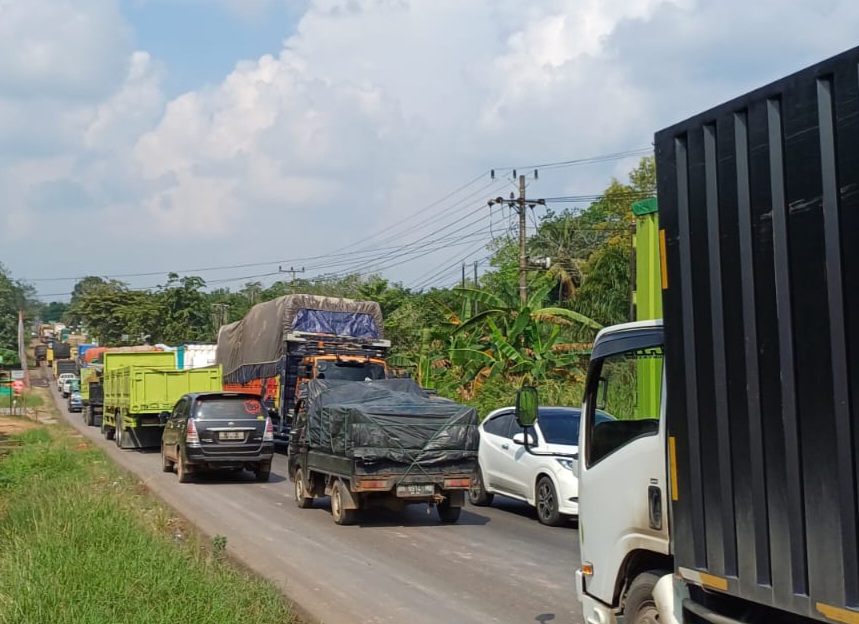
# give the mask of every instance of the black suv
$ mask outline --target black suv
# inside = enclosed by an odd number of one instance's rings
[[[246,469],[254,471],[257,481],[269,481],[274,447],[272,424],[257,396],[252,394],[225,392],[186,393],[176,404],[171,412],[161,412],[161,418],[165,425],[161,446],[162,467],[165,472],[176,470],[180,483],[189,482],[194,472],[203,469],[215,469],[230,468],[240,471]]]

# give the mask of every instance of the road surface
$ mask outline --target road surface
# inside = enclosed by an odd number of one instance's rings
[[[275,582],[308,620],[327,624],[388,623],[433,624],[542,623],[581,624],[572,576],[579,563],[577,530],[572,526],[553,528],[540,525],[531,509],[517,502],[500,498],[489,508],[466,507],[456,525],[439,525],[435,512],[427,516],[426,508],[412,507],[404,514],[366,512],[357,526],[336,526],[331,518],[327,499],[316,500],[312,509],[301,510],[294,505],[292,483],[286,478],[286,457],[277,454],[269,483],[255,483],[252,473],[199,476],[190,484],[179,484],[175,474],[162,473],[159,452],[121,450],[102,437],[98,427],[85,427],[81,414],[67,412],[65,401],[50,384],[58,407],[69,422],[107,452],[118,464],[136,474],[153,493],[209,535],[225,535],[228,552],[257,573]]]

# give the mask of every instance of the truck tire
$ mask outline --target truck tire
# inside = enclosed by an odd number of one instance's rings
[[[313,497],[307,495],[307,491],[302,470],[299,467],[295,472],[293,477],[294,481],[295,500],[298,507],[302,509],[311,508],[313,501]]]
[[[490,506],[494,498],[493,494],[489,493],[485,490],[482,472],[479,468],[475,471],[471,486],[468,493],[469,501],[472,505],[479,506]]]
[[[550,478],[546,476],[542,476],[537,482],[536,491],[536,500],[538,520],[543,524],[549,526],[559,526],[565,523],[565,518],[559,513],[559,503],[557,493],[555,487]]]
[[[106,425],[104,421],[104,415],[102,415],[102,422],[101,429],[104,436],[107,440],[114,440],[115,431],[114,429]]]
[[[659,616],[653,595],[653,591],[657,582],[663,574],[656,571],[648,571],[640,574],[634,579],[626,595],[624,606],[625,621],[631,624],[659,624]]]
[[[191,480],[191,474],[187,466],[183,455],[180,448],[177,453],[176,471],[179,483],[189,483]]]
[[[449,498],[445,498],[442,502],[437,504],[436,508],[439,518],[442,523],[454,523],[458,521],[461,511],[461,507],[457,507],[450,505]]]
[[[84,424],[91,427],[93,423],[91,407],[88,406],[84,408],[83,414]]]
[[[161,452],[162,472],[170,473],[174,471],[174,462],[168,459],[166,455],[165,450],[163,443],[161,445]]]
[[[348,525],[354,523],[357,515],[356,510],[350,509],[344,509],[343,504],[343,497],[342,490],[345,486],[339,479],[332,485],[331,496],[331,512],[335,523],[339,525]]]
[[[124,436],[122,425],[122,419],[120,414],[116,414],[115,421],[115,428],[114,439],[115,443],[118,448],[123,448]]]

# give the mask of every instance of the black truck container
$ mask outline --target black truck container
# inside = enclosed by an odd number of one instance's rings
[[[63,360],[71,358],[71,347],[68,343],[64,343],[57,340],[54,340],[52,344],[53,354],[54,360]]]
[[[379,381],[341,381],[315,380],[308,382],[304,401],[295,420],[289,443],[288,472],[295,485],[295,498],[301,508],[310,506],[314,497],[331,496],[332,515],[338,524],[350,524],[358,510],[379,505],[398,510],[409,504],[435,505],[441,522],[456,522],[476,468],[479,438],[477,414],[474,408],[428,394],[410,379],[388,379]]]
[[[859,301],[859,51],[858,47],[662,131],[656,137],[660,223],[664,230],[667,271],[663,292],[668,394],[667,413],[673,486],[670,513],[673,548],[684,622],[859,622]]]
[[[58,376],[64,373],[70,373],[77,374],[79,369],[77,363],[73,360],[55,360],[56,372]]]

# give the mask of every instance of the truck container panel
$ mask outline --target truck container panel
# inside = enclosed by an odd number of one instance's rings
[[[656,134],[660,223],[665,233],[667,272],[664,297],[668,399],[669,460],[673,473],[671,515],[676,572],[692,584],[718,591],[699,594],[710,600],[733,596],[822,621],[859,622],[859,414],[859,111],[859,51],[858,47]],[[790,621],[776,613],[770,621]],[[687,612],[689,622],[703,621]]]
[[[178,365],[179,370],[210,367],[216,365],[216,344],[186,344],[177,347]]]
[[[71,348],[69,344],[54,340],[52,344],[53,354],[53,358],[56,360],[70,359],[71,355]]]
[[[110,370],[132,365],[136,366],[153,367],[176,368],[176,354],[173,352],[149,350],[125,350],[121,348],[119,349],[109,349],[104,351],[100,355],[105,373]]]

